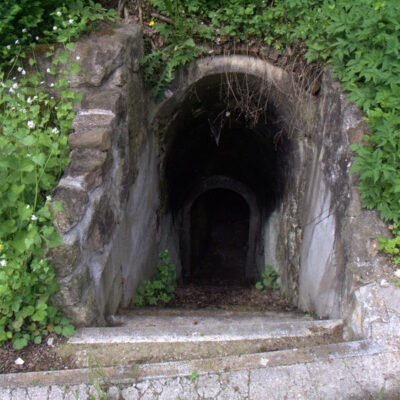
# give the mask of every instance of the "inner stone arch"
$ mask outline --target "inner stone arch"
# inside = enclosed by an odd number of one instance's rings
[[[254,270],[256,263],[256,241],[260,234],[260,212],[255,195],[250,189],[240,182],[225,176],[213,176],[202,181],[192,192],[188,197],[182,210],[182,226],[181,243],[183,276],[193,278],[197,276],[210,278],[211,268],[220,269],[220,273],[216,272],[218,280],[226,282],[251,280],[258,273]]]

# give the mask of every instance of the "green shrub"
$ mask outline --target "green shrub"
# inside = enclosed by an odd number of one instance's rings
[[[277,281],[279,277],[279,276],[274,269],[272,265],[266,265],[264,271],[262,271],[261,276],[261,281],[257,282],[255,286],[256,288],[257,289],[266,292],[270,290],[277,290],[281,289]]]
[[[5,79],[4,72],[0,73],[0,226],[0,344],[12,338],[15,348],[24,347],[30,339],[39,344],[42,335],[54,330],[70,334],[73,330],[68,321],[60,317],[57,309],[48,304],[50,296],[56,292],[58,288],[54,280],[54,270],[43,257],[45,249],[61,245],[62,241],[52,225],[48,204],[51,200],[49,194],[69,161],[68,154],[67,135],[72,126],[74,94],[68,91],[62,91],[62,103],[44,91],[40,91],[43,76],[39,73],[27,75],[22,66],[17,68],[21,78]]]
[[[24,50],[34,46],[39,43],[65,43],[77,38],[82,33],[94,28],[93,22],[106,19],[114,19],[116,15],[115,10],[105,10],[98,4],[91,0],[3,0],[0,4],[0,68],[4,69],[5,65],[13,65],[17,57],[24,54]]]
[[[50,298],[58,289],[54,276],[54,270],[44,257],[46,249],[61,245],[62,241],[52,225],[49,207],[51,192],[69,161],[68,134],[71,130],[74,116],[73,103],[80,101],[81,96],[68,89],[68,75],[79,70],[79,66],[69,60],[68,50],[74,47],[70,40],[86,29],[87,23],[111,15],[90,0],[85,7],[83,2],[39,1],[30,2],[22,0],[16,2],[7,0],[0,4],[0,41],[4,46],[0,55],[0,279],[0,345],[11,339],[16,350],[26,346],[30,340],[40,344],[43,335],[53,332],[66,335],[72,335],[75,329],[66,318],[62,318],[58,309],[50,305]],[[53,66],[47,70],[48,80],[54,80],[50,85],[57,90],[57,99],[46,91],[44,75],[36,71],[35,48],[38,41],[48,41],[62,43],[65,49],[53,57]],[[54,47],[48,46],[47,56],[54,56]],[[63,75],[57,82],[53,76],[56,70]],[[25,53],[28,43],[30,59]],[[54,209],[59,209],[59,205],[53,204]]]
[[[160,261],[157,265],[155,273],[152,280],[146,280],[138,286],[134,300],[134,304],[139,306],[150,305],[155,305],[161,302],[167,304],[174,298],[174,291],[177,286],[176,277],[176,269],[175,265],[171,263],[168,250],[164,250],[159,255]]]

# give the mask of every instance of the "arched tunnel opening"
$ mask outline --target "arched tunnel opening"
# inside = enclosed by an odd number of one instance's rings
[[[244,284],[251,285],[258,279],[263,268],[263,241],[262,224],[279,205],[285,190],[290,144],[274,103],[269,99],[270,93],[260,79],[243,74],[214,74],[201,79],[188,92],[174,115],[164,138],[165,154],[164,175],[163,179],[164,207],[171,212],[180,228],[180,248],[182,271],[182,278],[187,281],[208,282],[218,282],[224,285]]]

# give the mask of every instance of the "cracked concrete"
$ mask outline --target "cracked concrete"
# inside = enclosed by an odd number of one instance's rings
[[[255,400],[295,400],[343,400],[347,399],[362,400],[377,399],[380,392],[383,399],[399,400],[400,396],[400,355],[398,351],[387,353],[345,358],[333,358],[319,361],[235,371],[222,371],[215,373],[166,378],[146,379],[142,381],[120,382],[94,382],[90,384],[37,386],[33,384],[24,388],[18,387],[0,387],[0,400],[6,400],[84,400],[88,399],[133,400],[155,399],[160,400],[242,399]]]

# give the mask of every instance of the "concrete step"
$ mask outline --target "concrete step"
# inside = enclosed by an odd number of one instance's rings
[[[199,312],[189,311],[157,312],[151,315],[145,312],[129,313],[113,320],[121,326],[98,328],[86,328],[78,329],[75,335],[57,350],[62,357],[71,357],[76,363],[77,367],[83,368],[96,363],[103,367],[186,360],[191,360],[257,353],[333,343],[342,341],[343,320],[314,320],[297,314],[274,313],[232,312],[213,310]]]
[[[8,374],[0,375],[0,388],[25,388],[40,387],[59,388],[67,394],[70,388],[81,390],[83,385],[92,385],[96,380],[108,387],[115,385],[125,393],[124,399],[140,398],[131,394],[149,386],[181,389],[182,398],[204,398],[200,396],[191,397],[192,386],[205,391],[216,384],[221,386],[225,385],[227,390],[237,392],[236,386],[243,387],[243,392],[233,398],[270,399],[283,399],[288,392],[293,392],[294,396],[287,398],[316,399],[375,398],[365,396],[366,388],[372,393],[371,387],[377,394],[384,383],[400,372],[400,363],[399,350],[387,346],[364,340],[304,347],[300,349],[294,349],[254,354],[233,355],[224,357],[157,363],[148,363],[110,367],[95,366],[91,368],[70,370]],[[300,396],[307,385],[314,397]],[[159,396],[165,399],[179,399],[175,392],[170,396]],[[396,390],[400,388],[400,379],[396,385]],[[207,398],[219,398],[219,396],[207,396]],[[247,390],[251,390],[254,394],[250,396]],[[328,388],[331,396],[325,395]],[[220,396],[225,399],[233,397]],[[356,394],[364,394],[356,398]]]

